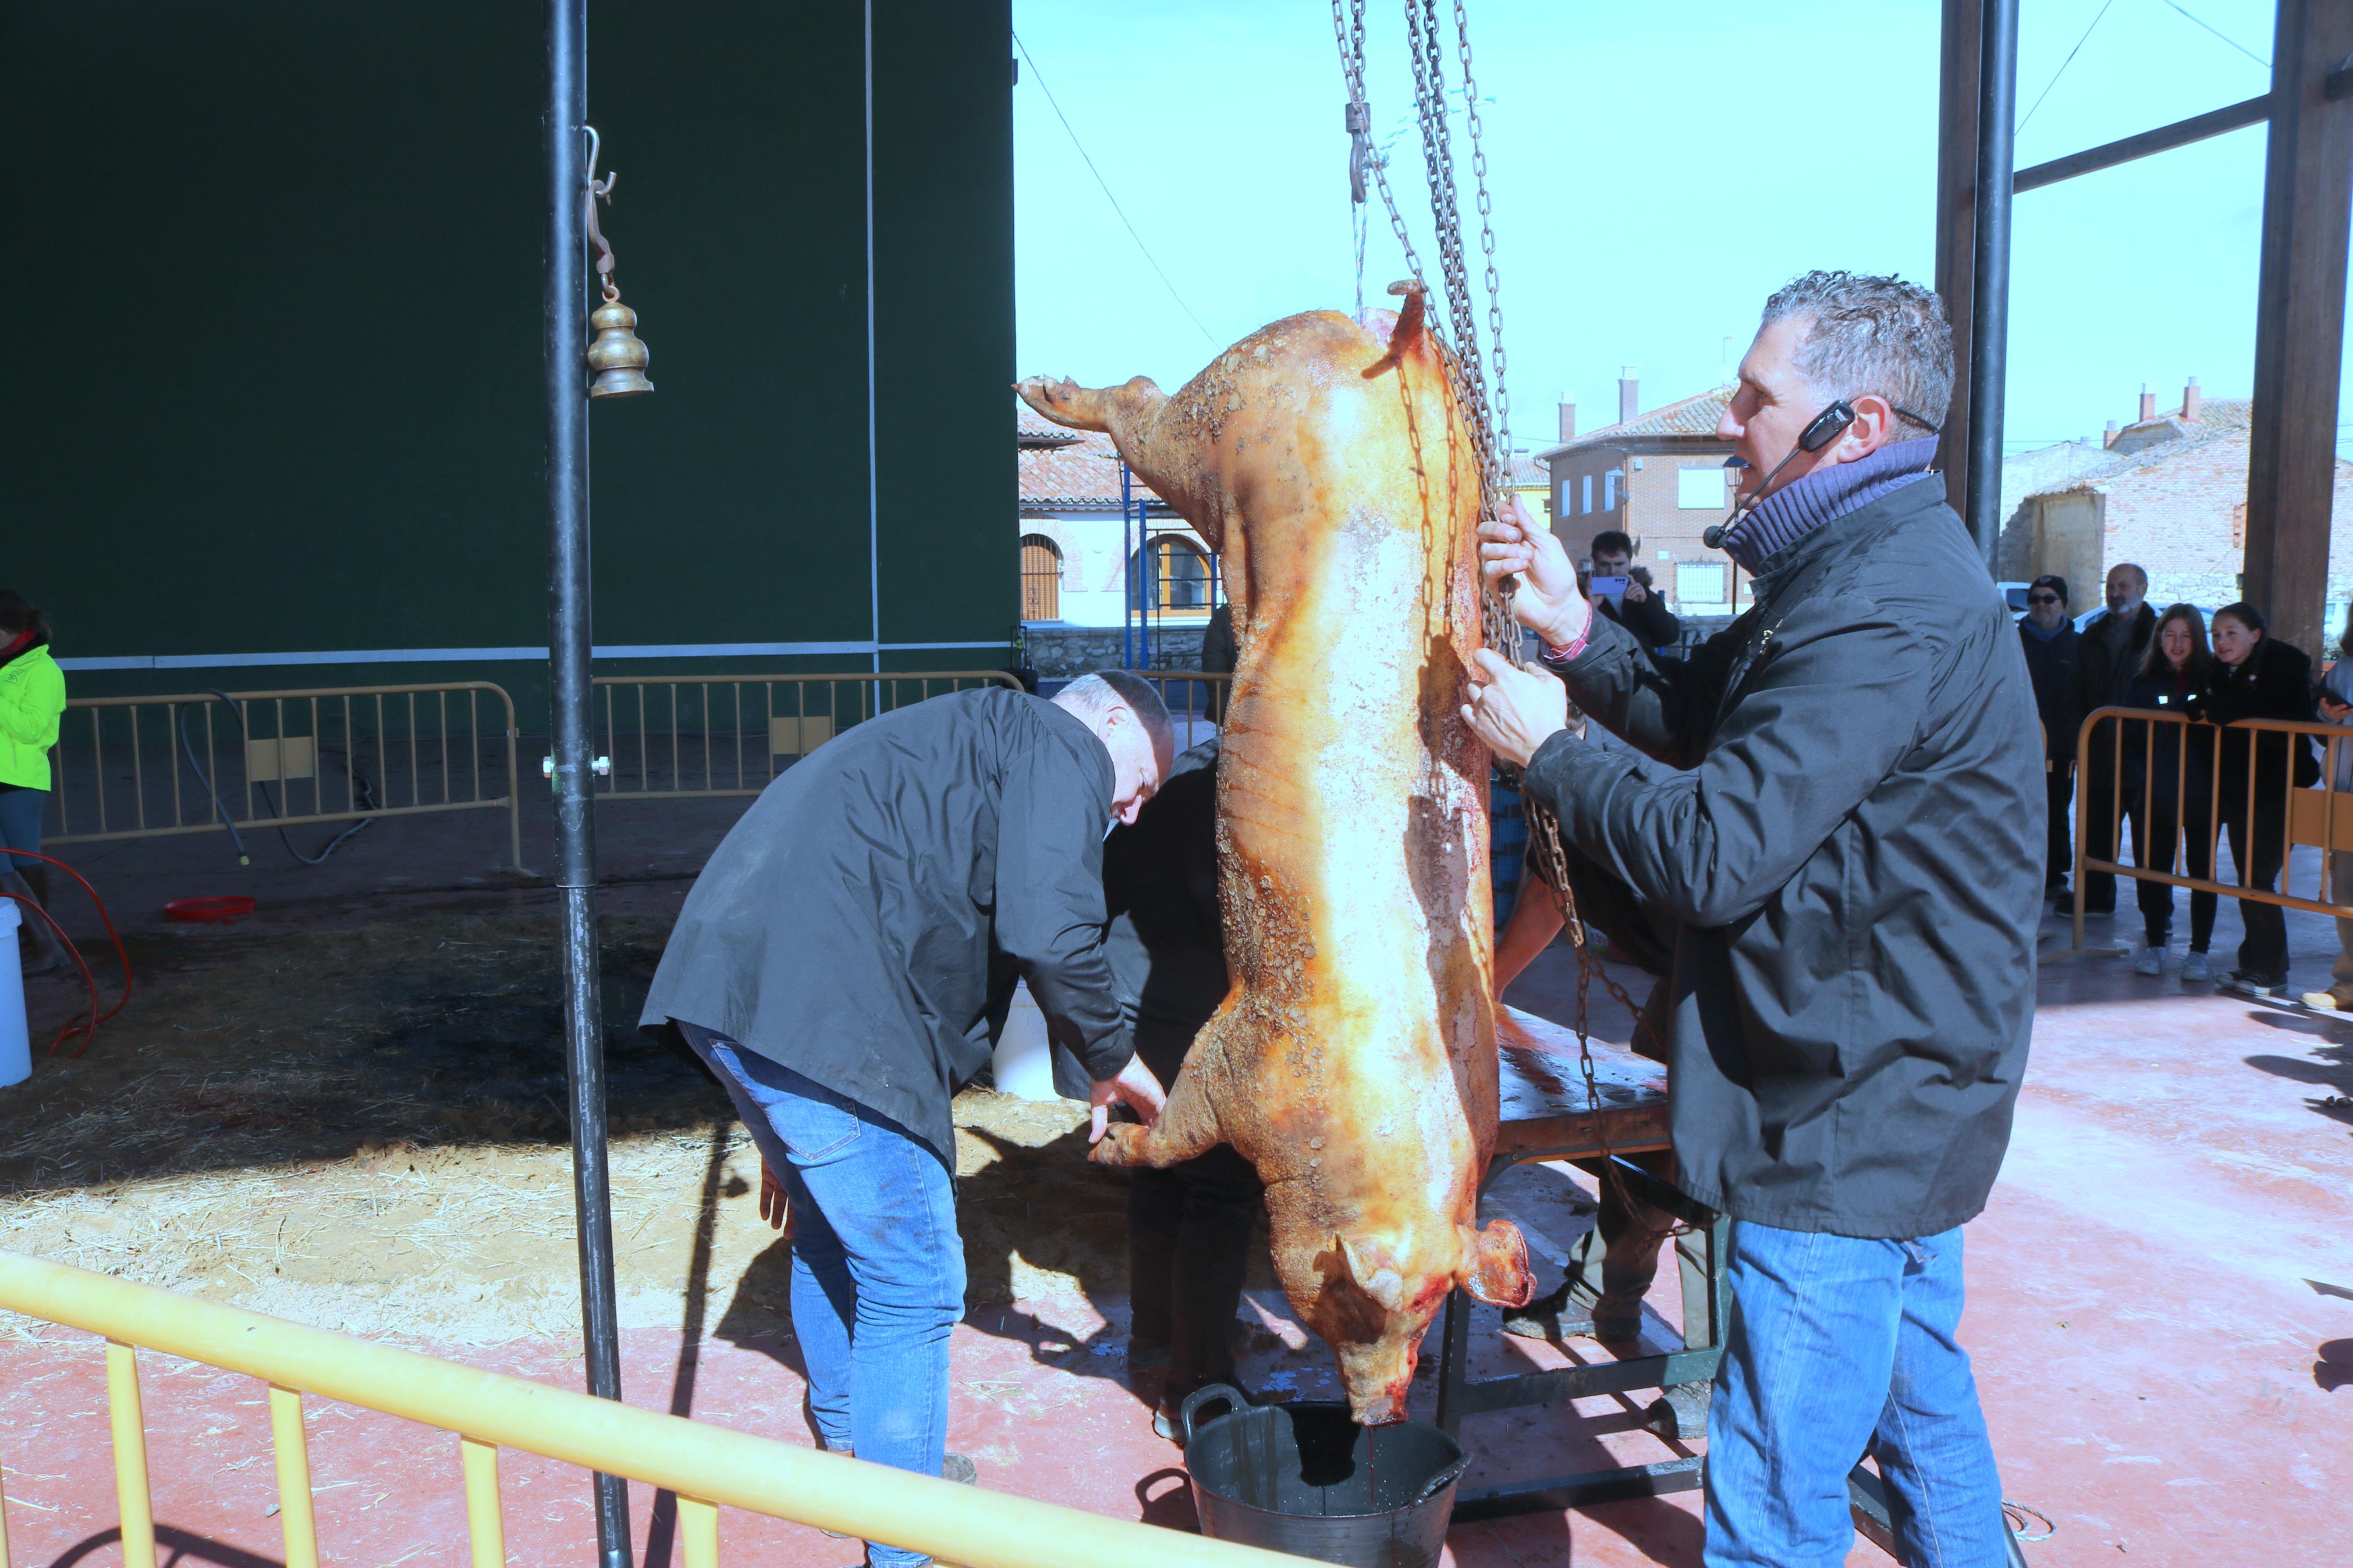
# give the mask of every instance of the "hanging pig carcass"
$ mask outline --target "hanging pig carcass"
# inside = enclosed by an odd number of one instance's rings
[[[1228,1142],[1253,1163],[1266,1184],[1275,1268],[1295,1311],[1335,1348],[1356,1418],[1370,1424],[1402,1419],[1423,1331],[1457,1284],[1486,1302],[1521,1305],[1532,1291],[1523,1237],[1507,1221],[1476,1227],[1476,1195],[1494,1140],[1498,1100],[1485,751],[1461,719],[1468,659],[1482,642],[1476,546],[1480,463],[1417,289],[1369,328],[1335,311],[1303,313],[1268,326],[1231,348],[1172,398],[1145,378],[1102,390],[1032,377],[1018,388],[1031,408],[1063,425],[1110,433],[1124,460],[1219,552],[1240,648],[1218,782],[1220,894],[1232,991],[1194,1046],[1155,1129],[1120,1125],[1093,1152],[1105,1164],[1166,1166]]]

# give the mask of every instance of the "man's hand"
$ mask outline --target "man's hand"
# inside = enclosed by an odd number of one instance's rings
[[[2344,724],[2353,718],[2353,706],[2339,702],[2325,692],[2318,697],[2318,710],[2324,719],[2332,723]]]
[[[1641,584],[1630,578],[1622,597],[1626,603],[1634,604],[1643,603],[1650,596],[1648,589]]]
[[[1574,567],[1555,534],[1533,520],[1516,495],[1506,499],[1497,521],[1480,524],[1481,554],[1485,580],[1491,589],[1505,574],[1516,574],[1521,580],[1514,602],[1515,617],[1554,647],[1566,647],[1585,632],[1592,609],[1579,590]]]
[[[765,1159],[762,1163],[759,1209],[761,1218],[788,1240],[793,1233],[789,1192]]]
[[[1091,1145],[1101,1141],[1107,1133],[1110,1107],[1116,1101],[1130,1106],[1147,1128],[1155,1124],[1166,1104],[1165,1089],[1138,1054],[1113,1079],[1093,1081],[1090,1100],[1092,1108],[1089,1140]]]
[[[1475,656],[1479,668],[1462,714],[1477,734],[1498,755],[1523,768],[1551,736],[1567,728],[1567,698],[1565,685],[1550,673],[1524,670],[1502,658],[1490,649],[1481,648]]]

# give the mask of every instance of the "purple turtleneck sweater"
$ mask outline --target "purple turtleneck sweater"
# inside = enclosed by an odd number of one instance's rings
[[[1721,547],[1740,568],[1754,575],[1784,549],[1831,520],[1926,476],[1936,451],[1937,438],[1931,437],[1888,444],[1861,460],[1818,468],[1770,495],[1725,532]]]

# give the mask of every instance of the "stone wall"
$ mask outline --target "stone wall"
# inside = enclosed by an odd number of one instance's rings
[[[1071,679],[1100,668],[1119,668],[1123,661],[1123,628],[1116,626],[1102,627],[1032,624],[1023,628],[1029,658],[1043,679]],[[1203,629],[1201,626],[1155,627],[1151,638],[1154,668],[1167,669],[1198,669]]]

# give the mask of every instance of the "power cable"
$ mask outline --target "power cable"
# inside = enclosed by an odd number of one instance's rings
[[[2272,64],[2193,14],[2173,0],[2162,0],[2165,4],[2186,18],[2262,66],[2267,71],[2272,68]]]
[[[2060,79],[2113,5],[2115,0],[2105,0],[2075,45],[2069,52],[2026,114],[2019,122],[2017,130],[2022,132]]]
[[[1039,87],[1097,183],[1148,263],[1176,302],[1207,340],[1214,346],[1218,341],[1182,297],[1149,249],[1079,139],[1074,129],[1043,79],[1043,75],[1016,32],[1013,39]]]

